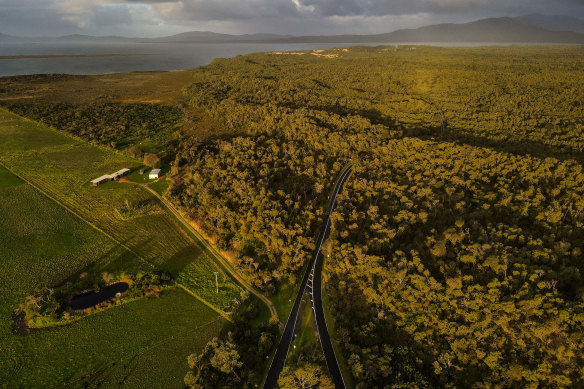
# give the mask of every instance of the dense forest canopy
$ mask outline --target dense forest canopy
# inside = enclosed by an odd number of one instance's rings
[[[173,104],[153,104],[143,99],[128,101],[106,99],[76,103],[66,99],[35,104],[24,99],[3,101],[12,110],[102,144],[133,152],[131,145],[150,144],[151,151],[174,157],[168,197],[192,218],[222,249],[233,253],[237,267],[268,295],[287,283],[295,284],[314,247],[314,239],[334,179],[349,162],[354,167],[333,215],[333,231],[325,246],[325,285],[335,322],[336,334],[356,388],[497,387],[580,387],[584,385],[583,327],[584,323],[584,168],[584,50],[581,46],[444,48],[416,46],[379,47],[254,54],[216,61],[191,73],[182,99],[173,98]],[[236,356],[232,370],[216,367],[211,378],[241,386],[257,381],[240,358],[256,362],[252,350],[269,348],[256,337],[268,337],[267,330],[249,329],[213,343],[201,356],[193,356],[189,382],[197,385],[198,363],[225,354]],[[10,94],[15,85],[28,91],[17,79],[7,79],[0,92]],[[286,374],[284,381],[303,374],[300,370]]]
[[[382,387],[388,383],[410,387],[561,387],[583,384],[582,328],[584,321],[582,240],[584,221],[582,154],[584,99],[583,49],[579,47],[435,48],[425,47],[382,47],[289,54],[257,54],[216,61],[194,72],[195,81],[185,91],[194,112],[205,112],[206,120],[194,114],[184,130],[170,195],[226,249],[238,252],[238,266],[268,292],[273,292],[280,282],[293,281],[313,248],[315,232],[332,181],[346,163],[353,162],[354,170],[334,216],[333,236],[326,249],[327,287],[344,353],[358,387]],[[223,129],[219,134],[206,130],[210,119]]]

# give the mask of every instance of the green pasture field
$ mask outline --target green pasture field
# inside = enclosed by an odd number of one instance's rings
[[[150,183],[154,181],[148,178],[149,176],[149,172],[153,169],[149,167],[145,167],[141,166],[141,167],[136,168],[129,174],[125,177],[129,181],[142,184],[146,183]],[[144,173],[140,175],[140,169],[144,169]]]
[[[189,291],[220,311],[227,308],[235,298],[239,298],[239,288],[227,277],[218,295],[215,290],[214,271],[221,271],[184,230],[151,193],[137,185],[128,183],[109,183],[96,187],[90,186],[89,181],[104,174],[108,174],[125,167],[134,168],[141,166],[139,162],[128,157],[71,137],[0,109],[0,162],[12,171],[104,233],[139,257],[147,266],[168,271],[176,278],[180,278]]]
[[[0,188],[4,188],[9,187],[21,185],[25,183],[25,182],[20,179],[12,174],[6,169],[4,167],[0,166]]]
[[[307,347],[312,344],[318,344],[319,340],[317,336],[317,329],[315,317],[313,312],[309,293],[305,293],[301,306],[300,322],[301,322],[300,328],[292,344],[292,350],[290,354],[292,357],[304,347]]]
[[[162,195],[168,190],[170,184],[166,178],[164,177],[163,177],[148,186],[159,194]]]
[[[285,322],[288,317],[294,303],[297,291],[297,286],[286,283],[282,283],[277,293],[269,297],[270,301],[274,304],[278,313],[280,320]]]
[[[55,286],[67,281],[74,282],[82,272],[116,271],[121,269],[131,271],[145,266],[137,258],[5,169],[0,166],[0,249],[0,387],[82,387],[86,381],[91,386],[100,384],[117,386],[122,381],[126,387],[160,386],[181,388],[186,367],[184,362],[189,353],[200,350],[209,339],[217,335],[225,322],[218,314],[180,289],[167,292],[160,299],[140,300],[92,315],[71,325],[19,335],[12,333],[12,314],[25,297],[34,293],[39,285]]]

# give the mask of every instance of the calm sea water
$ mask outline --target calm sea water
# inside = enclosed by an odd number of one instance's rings
[[[0,59],[0,76],[48,73],[88,74],[154,70],[175,70],[198,67],[207,64],[216,58],[227,58],[246,53],[272,51],[285,51],[304,50],[350,46],[350,44],[250,44],[243,43],[234,44],[179,43],[175,44],[163,43],[138,43],[134,44],[122,43],[118,44],[92,43],[0,43],[0,56],[27,55],[98,54],[132,54],[132,56],[117,57],[37,58]]]
[[[156,70],[177,70],[197,67],[207,64],[216,58],[227,58],[246,53],[273,51],[287,51],[321,49],[336,47],[348,47],[356,44],[325,43],[287,44],[251,44],[241,43],[237,44],[221,43],[206,44],[202,43],[120,43],[116,44],[106,43],[0,43],[0,56],[33,55],[88,54],[92,55],[107,54],[132,54],[132,56],[119,57],[35,58],[0,59],[0,76],[49,73],[86,74]],[[476,46],[481,44],[455,44],[459,46]],[[453,46],[442,42],[441,46]],[[380,43],[372,43],[371,45],[380,45]]]

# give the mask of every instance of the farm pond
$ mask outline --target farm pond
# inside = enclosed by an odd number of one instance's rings
[[[128,290],[129,284],[125,282],[118,282],[113,284],[102,287],[98,292],[89,292],[74,296],[71,301],[70,305],[73,310],[81,310],[92,307],[100,303],[111,299],[115,297],[117,293],[122,293]]]

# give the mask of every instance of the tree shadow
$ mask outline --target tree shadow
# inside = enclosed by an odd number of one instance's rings
[[[539,158],[553,158],[562,161],[571,160],[575,160],[580,163],[584,163],[584,153],[573,149],[551,146],[536,141],[525,139],[517,140],[509,139],[499,140],[491,139],[485,136],[462,133],[454,129],[449,129],[441,132],[439,127],[429,127],[419,127],[407,129],[403,132],[405,136],[418,138],[424,140],[435,141],[450,142],[460,145],[466,145],[485,148],[498,152],[502,152],[522,156],[527,156]]]
[[[439,387],[443,386],[433,371],[433,364],[437,357],[434,350],[427,345],[416,341],[413,336],[404,330],[400,329],[391,317],[378,318],[379,313],[374,306],[366,303],[367,299],[364,293],[356,283],[349,281],[344,277],[341,283],[339,277],[335,275],[328,281],[327,292],[333,296],[337,295],[343,298],[329,298],[332,304],[331,310],[335,321],[335,328],[339,329],[333,337],[333,341],[340,344],[345,358],[353,375],[353,381],[366,380],[367,384],[376,387],[385,387],[389,384],[399,387]],[[357,355],[359,361],[363,366],[363,377],[354,376],[360,369],[355,369],[351,362],[357,359],[352,355]],[[422,381],[426,381],[426,385],[418,386]]]
[[[161,266],[162,268],[170,273],[175,278],[192,262],[196,260],[200,260],[203,253],[203,249],[196,244],[192,243],[177,252],[165,261]]]

